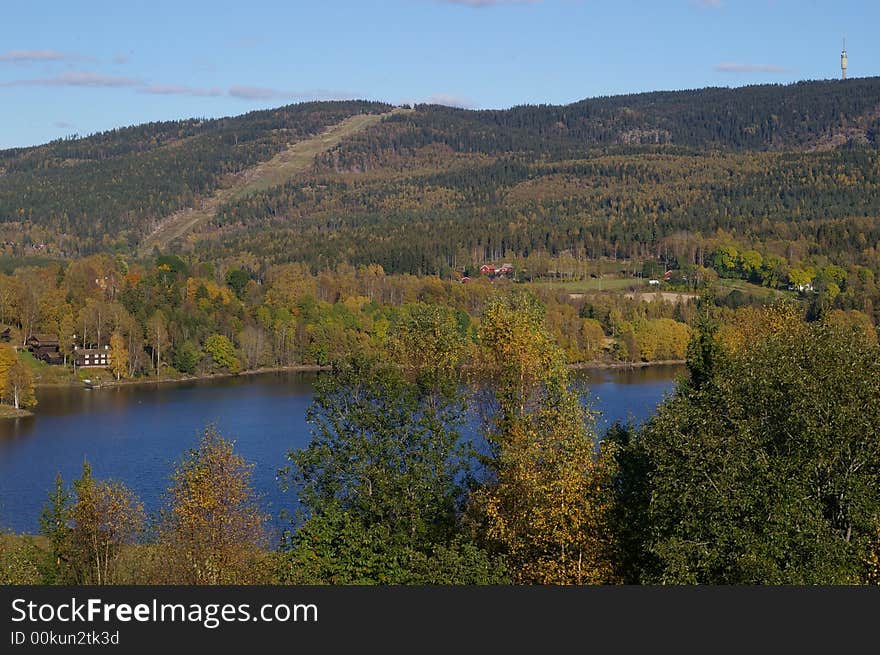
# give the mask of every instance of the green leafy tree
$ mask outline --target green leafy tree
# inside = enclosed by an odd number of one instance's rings
[[[465,406],[460,390],[453,386],[436,396],[433,388],[408,381],[406,372],[398,365],[358,354],[337,364],[332,375],[317,379],[315,399],[308,416],[313,426],[312,440],[307,448],[289,453],[290,466],[282,472],[288,486],[297,489],[302,510],[286,556],[286,571],[301,571],[310,582],[359,583],[402,583],[426,572],[431,553],[441,548],[449,560],[482,562],[480,571],[493,576],[501,570],[459,536],[463,533],[457,517],[471,463],[470,450],[458,434],[465,418]],[[479,579],[482,574],[462,564],[462,571],[456,579],[464,583]],[[432,372],[430,380],[439,382]]]
[[[697,321],[696,330],[687,346],[686,358],[688,370],[690,375],[688,383],[698,388],[706,384],[712,377],[722,355],[722,349],[716,337],[719,325],[714,313],[713,307],[715,298],[711,291],[705,291],[699,299],[699,312]]]
[[[286,584],[342,584],[481,585],[506,584],[510,582],[503,559],[491,556],[465,535],[456,537],[447,542],[417,544],[396,542],[393,528],[383,523],[366,523],[354,513],[334,505],[313,516],[298,529],[291,543],[292,547],[279,558],[276,573],[279,582]]]
[[[812,282],[815,276],[814,272],[810,269],[796,268],[791,268],[788,275],[790,284],[795,288],[799,290],[806,289]]]
[[[240,298],[241,298],[246,287],[251,278],[251,274],[240,268],[228,270],[225,279],[226,283],[235,293]]]
[[[739,256],[738,250],[733,246],[724,245],[719,247],[716,251],[713,257],[713,266],[719,274],[726,275],[730,275],[737,267]]]
[[[764,259],[759,273],[762,285],[773,288],[778,287],[787,276],[787,263],[785,259],[777,255],[771,254],[767,254]]]
[[[760,279],[760,273],[763,263],[763,258],[761,254],[754,250],[747,250],[739,254],[738,259],[740,268],[745,278],[757,281]]]
[[[217,334],[209,336],[205,343],[205,349],[212,358],[216,368],[221,369],[225,369],[231,373],[236,373],[241,370],[241,366],[234,345],[227,337]]]
[[[631,534],[630,547],[640,554],[641,570],[627,576],[644,582],[690,584],[847,584],[871,580],[871,553],[877,548],[880,472],[880,349],[857,331],[825,323],[797,324],[787,321],[743,349],[712,361],[699,383],[684,384],[619,451],[618,482],[620,515],[643,516],[648,525]]]
[[[69,545],[72,503],[71,494],[64,484],[60,473],[56,476],[54,486],[47,501],[42,508],[39,519],[40,529],[40,534],[48,539],[50,558],[47,578],[49,583],[64,583],[68,581],[70,576],[69,565],[70,554]]]
[[[194,373],[203,354],[191,340],[184,340],[174,349],[173,364],[174,368],[181,372],[190,374]]]
[[[469,351],[469,343],[465,329],[452,309],[436,305],[420,303],[402,307],[391,332],[389,342],[390,350],[396,361],[407,374],[408,379],[415,383],[428,393],[429,398],[445,393],[455,396],[461,366]]]
[[[651,524],[648,519],[648,510],[650,502],[650,489],[646,483],[650,469],[650,460],[642,442],[634,438],[635,432],[633,426],[616,423],[608,429],[602,444],[609,458],[614,459],[611,466],[613,499],[609,517],[614,546],[612,560],[616,578],[624,584],[640,584],[645,571],[656,570],[659,566],[654,555],[649,550]]]

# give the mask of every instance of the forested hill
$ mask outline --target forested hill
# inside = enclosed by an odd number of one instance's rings
[[[537,105],[494,111],[471,111],[442,107],[421,107],[413,114],[393,118],[401,129],[388,132],[381,138],[340,150],[338,156],[342,165],[354,165],[380,148],[410,148],[440,142],[458,151],[494,154],[525,151],[538,152],[551,157],[576,155],[596,146],[661,144],[692,147],[759,150],[824,148],[843,144],[876,145],[880,139],[880,78],[864,78],[845,81],[802,82],[790,85],[768,85],[637,94],[590,99],[563,106]]]
[[[218,219],[201,232],[222,253],[256,245],[239,239],[258,223],[270,221],[276,229],[310,230],[324,240],[327,230],[362,244],[363,234],[345,234],[354,214],[369,205],[374,211],[359,223],[389,233],[380,223],[389,220],[431,232],[443,207],[447,224],[485,213],[486,201],[541,204],[549,194],[555,202],[578,206],[561,211],[583,226],[585,218],[663,219],[673,205],[687,205],[688,216],[741,194],[774,195],[758,173],[769,165],[797,191],[795,173],[835,178],[838,161],[833,157],[811,164],[815,151],[856,151],[869,154],[857,161],[857,174],[871,177],[880,134],[880,77],[851,80],[662,92],[590,99],[564,106],[522,106],[507,110],[473,111],[421,104],[350,136],[333,149],[318,154],[312,170],[248,197],[219,203],[215,194],[298,142],[314,136],[356,114],[390,112],[390,105],[362,101],[306,103],[224,119],[152,123],[29,148],[0,151],[0,239],[19,254],[36,243],[49,256],[77,256],[101,250],[134,252],[163,219],[177,211],[200,207],[213,196]],[[636,203],[624,187],[610,196],[584,203],[582,190],[570,193],[565,188],[625,183],[633,165],[645,181],[664,186],[667,172],[692,192],[681,165],[638,167],[644,153],[674,157],[717,155],[730,158],[719,170],[708,171],[698,162],[703,190],[689,199],[683,187],[674,198],[651,198]],[[853,189],[817,200],[821,218],[872,215],[873,199],[852,200]],[[350,176],[366,173],[395,184],[355,188]],[[328,265],[345,259],[358,264],[367,254],[352,256],[342,252],[321,257]],[[792,150],[804,156],[788,163],[761,157]],[[409,269],[418,270],[437,254],[417,253]],[[711,197],[719,182],[731,186],[733,196]],[[549,234],[543,245],[551,250],[569,247]],[[511,218],[504,212],[483,218],[509,226]],[[808,205],[797,208],[798,217],[815,218]],[[633,158],[624,163],[597,160],[611,155]],[[471,224],[459,228],[474,237],[480,226]],[[309,193],[316,183],[321,189],[318,203]],[[530,236],[520,249],[539,247]],[[512,239],[502,232],[492,236],[495,242]],[[682,229],[682,221],[674,217],[669,229]],[[555,162],[560,166],[539,171],[534,167]],[[640,243],[663,235],[635,236]],[[595,167],[572,162],[594,159]],[[624,205],[611,212],[619,194]],[[412,184],[399,180],[405,174],[413,175]],[[387,208],[377,199],[390,198]]]
[[[271,157],[283,149],[358,113],[383,113],[392,108],[385,104],[359,101],[304,103],[227,118],[208,120],[193,119],[153,123],[114,130],[82,138],[58,140],[36,147],[0,151],[0,222],[35,225],[46,228],[50,234],[62,234],[92,243],[72,246],[78,250],[93,250],[101,248],[105,235],[120,235],[133,244],[143,237],[151,222],[182,208],[191,207],[226,182],[225,177],[239,173]]]

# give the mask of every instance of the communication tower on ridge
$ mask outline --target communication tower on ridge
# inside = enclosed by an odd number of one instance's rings
[[[846,47],[845,42],[845,35],[843,38],[843,49],[841,53],[841,63],[842,79],[845,80],[847,79],[847,71],[848,63]]]

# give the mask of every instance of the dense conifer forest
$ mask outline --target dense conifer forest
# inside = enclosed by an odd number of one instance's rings
[[[564,106],[522,106],[506,110],[470,111],[423,104],[394,114],[317,156],[312,170],[279,185],[225,203],[210,225],[199,227],[199,247],[214,255],[246,250],[275,261],[302,260],[307,252],[313,266],[380,263],[390,272],[428,273],[493,257],[524,256],[536,250],[579,252],[586,257],[658,254],[662,240],[683,232],[708,239],[723,231],[754,246],[772,248],[772,241],[798,241],[823,254],[838,255],[877,246],[876,224],[864,221],[877,213],[877,135],[880,128],[880,78],[666,92],[591,99]],[[286,147],[358,113],[386,113],[391,106],[365,102],[303,103],[224,119],[154,123],[0,153],[0,223],[6,227],[7,250],[23,252],[34,243],[57,255],[76,256],[103,250],[132,252],[168,214],[194,206]],[[274,244],[260,242],[266,223],[283,234]],[[166,245],[173,249],[193,246],[192,239]]]
[[[107,247],[106,235],[112,235],[111,244],[135,243],[149,223],[184,207],[189,207],[221,185],[225,176],[234,174],[270,157],[296,140],[313,135],[355,113],[383,111],[384,105],[362,102],[298,104],[274,110],[253,112],[239,117],[208,120],[194,119],[141,125],[109,131],[88,137],[58,140],[39,147],[0,151],[0,215],[3,222],[38,226],[56,234],[75,238],[75,251],[92,252]]]

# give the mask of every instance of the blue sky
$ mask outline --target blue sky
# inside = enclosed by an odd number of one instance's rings
[[[310,99],[365,98],[395,103],[427,101],[478,108],[501,108],[524,103],[566,103],[587,97],[653,90],[786,82],[839,77],[840,38],[846,33],[851,77],[880,75],[880,3],[876,0],[615,0],[322,0],[318,1],[222,0],[209,1],[165,0],[33,0],[4,4],[0,46],[0,148],[30,145],[73,134],[84,134],[148,121],[228,115]]]

